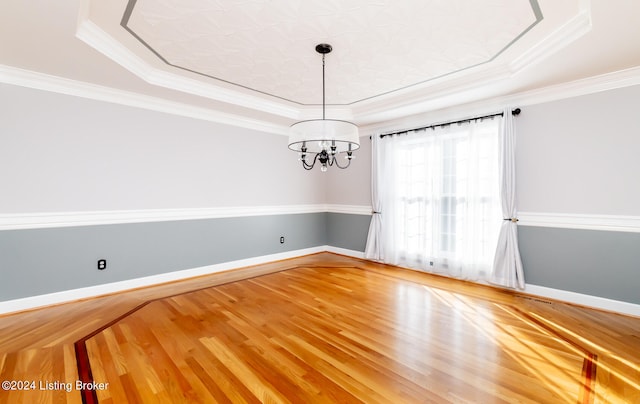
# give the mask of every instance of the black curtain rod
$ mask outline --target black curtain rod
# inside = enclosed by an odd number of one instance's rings
[[[474,121],[475,120],[480,120],[488,118],[492,118],[496,116],[502,116],[505,114],[501,112],[502,113],[497,113],[488,115],[471,118],[460,120],[436,124],[428,126],[410,129],[382,134],[378,135],[382,138],[399,134],[405,134],[412,131],[417,131],[447,126],[452,124],[456,124]],[[520,114],[521,110],[520,108],[515,108],[517,109],[512,110],[512,115],[516,116]]]

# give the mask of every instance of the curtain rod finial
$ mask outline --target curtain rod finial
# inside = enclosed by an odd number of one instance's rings
[[[512,115],[516,116],[520,114],[521,113],[521,109],[519,108],[515,108],[517,109],[512,110]]]

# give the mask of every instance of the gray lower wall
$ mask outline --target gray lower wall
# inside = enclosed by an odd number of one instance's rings
[[[2,277],[0,284],[0,301],[4,301],[143,277],[253,257],[319,246],[327,245],[327,213],[312,213],[306,214],[276,215],[197,220],[56,228],[0,231],[0,265]],[[97,270],[97,259],[107,259],[107,270]],[[285,236],[285,244],[280,244],[280,236]]]
[[[539,227],[519,226],[519,246],[522,257],[526,282],[530,284],[622,301],[640,305],[640,233],[568,229]]]
[[[314,213],[198,220],[23,230],[0,231],[0,267],[3,271],[0,286],[0,301],[39,295],[154,275],[247,258],[326,245],[364,252],[370,220],[370,215],[330,213]],[[640,305],[640,234],[635,233],[519,226],[519,244],[523,261],[526,283],[626,302]],[[96,265],[99,258],[108,259],[108,268],[104,271],[97,270]],[[285,243],[280,245],[279,236],[285,236]]]
[[[367,236],[371,219],[371,215],[340,214],[342,213],[327,213],[327,244],[331,246],[362,252],[365,250]]]
[[[636,304],[640,304],[640,233],[519,226],[519,246],[522,257],[526,282],[530,284]],[[327,213],[327,240],[329,245],[360,251],[364,251],[369,226],[370,216]]]

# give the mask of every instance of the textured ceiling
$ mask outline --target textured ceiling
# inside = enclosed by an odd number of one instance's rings
[[[164,111],[269,133],[286,134],[292,123],[322,115],[322,79],[321,56],[314,51],[316,43],[331,43],[335,50],[327,56],[327,118],[353,121],[366,133],[411,126],[450,116],[456,118],[477,112],[492,112],[514,99],[522,106],[548,98],[548,94],[574,94],[640,83],[640,1],[622,0],[264,0],[70,0],[56,2],[0,1],[0,82]],[[583,91],[585,78],[596,87]]]
[[[239,1],[217,0],[129,0],[121,24],[159,59],[174,68],[303,105],[321,103],[321,56],[315,52],[315,44],[322,42],[330,43],[335,50],[326,57],[327,104],[351,104],[409,87],[481,65],[494,59],[543,19],[536,0],[349,0],[298,1],[276,0],[251,0]]]

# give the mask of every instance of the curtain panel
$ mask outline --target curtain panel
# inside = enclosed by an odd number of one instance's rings
[[[490,282],[507,287],[524,289],[525,285],[523,267],[518,246],[517,225],[516,194],[515,142],[516,138],[514,119],[510,107],[503,111],[503,120],[500,133],[500,183],[501,205],[503,220],[497,244]]]
[[[365,258],[382,261],[384,257],[381,238],[382,228],[382,202],[380,196],[380,174],[381,170],[380,151],[380,135],[372,135],[371,182],[371,186],[372,216],[365,249]]]

